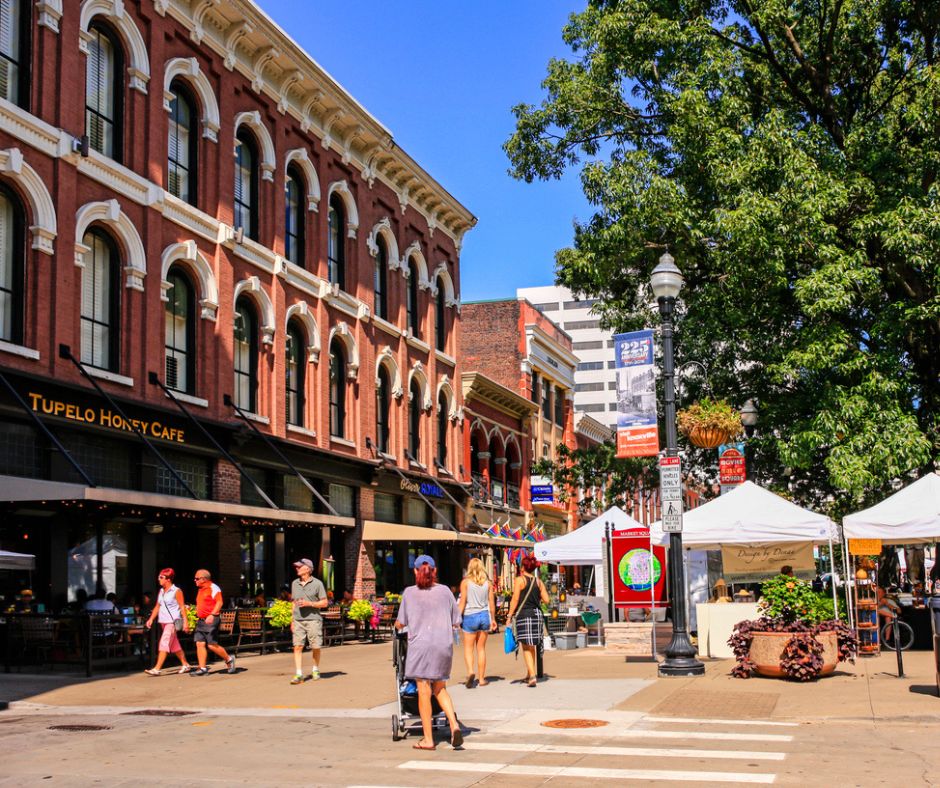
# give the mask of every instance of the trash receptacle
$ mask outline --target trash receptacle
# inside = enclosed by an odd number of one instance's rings
[[[935,679],[938,690],[938,694],[940,694],[940,597],[931,597],[927,602],[927,606],[930,612],[935,670]]]

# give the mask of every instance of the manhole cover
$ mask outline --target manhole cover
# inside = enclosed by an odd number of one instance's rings
[[[552,720],[541,723],[542,726],[551,728],[566,729],[585,729],[602,727],[608,725],[608,722],[602,720],[588,719],[578,719],[564,719]]]
[[[198,713],[193,711],[166,709],[146,709],[122,713],[122,716],[152,716],[175,717],[180,717]]]
[[[91,732],[112,730],[111,726],[106,725],[84,724],[63,724],[59,725],[48,726],[48,730],[52,730],[74,732]]]

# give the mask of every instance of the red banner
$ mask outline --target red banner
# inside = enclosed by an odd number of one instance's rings
[[[613,580],[613,599],[616,607],[664,607],[667,603],[666,560],[666,546],[653,545],[651,550],[649,531],[645,529],[630,529],[611,533],[611,560]]]

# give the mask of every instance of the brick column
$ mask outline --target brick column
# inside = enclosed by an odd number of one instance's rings
[[[216,462],[213,472],[212,491],[214,500],[229,503],[241,503],[241,475],[237,468],[225,459],[219,458]]]

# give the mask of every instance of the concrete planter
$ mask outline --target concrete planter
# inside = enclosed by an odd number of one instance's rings
[[[786,646],[794,633],[768,632],[753,632],[749,654],[758,674],[769,677],[787,678],[780,666],[780,660]],[[816,635],[816,640],[823,645],[823,667],[818,676],[825,676],[834,672],[838,664],[838,640],[835,632],[824,632]]]

